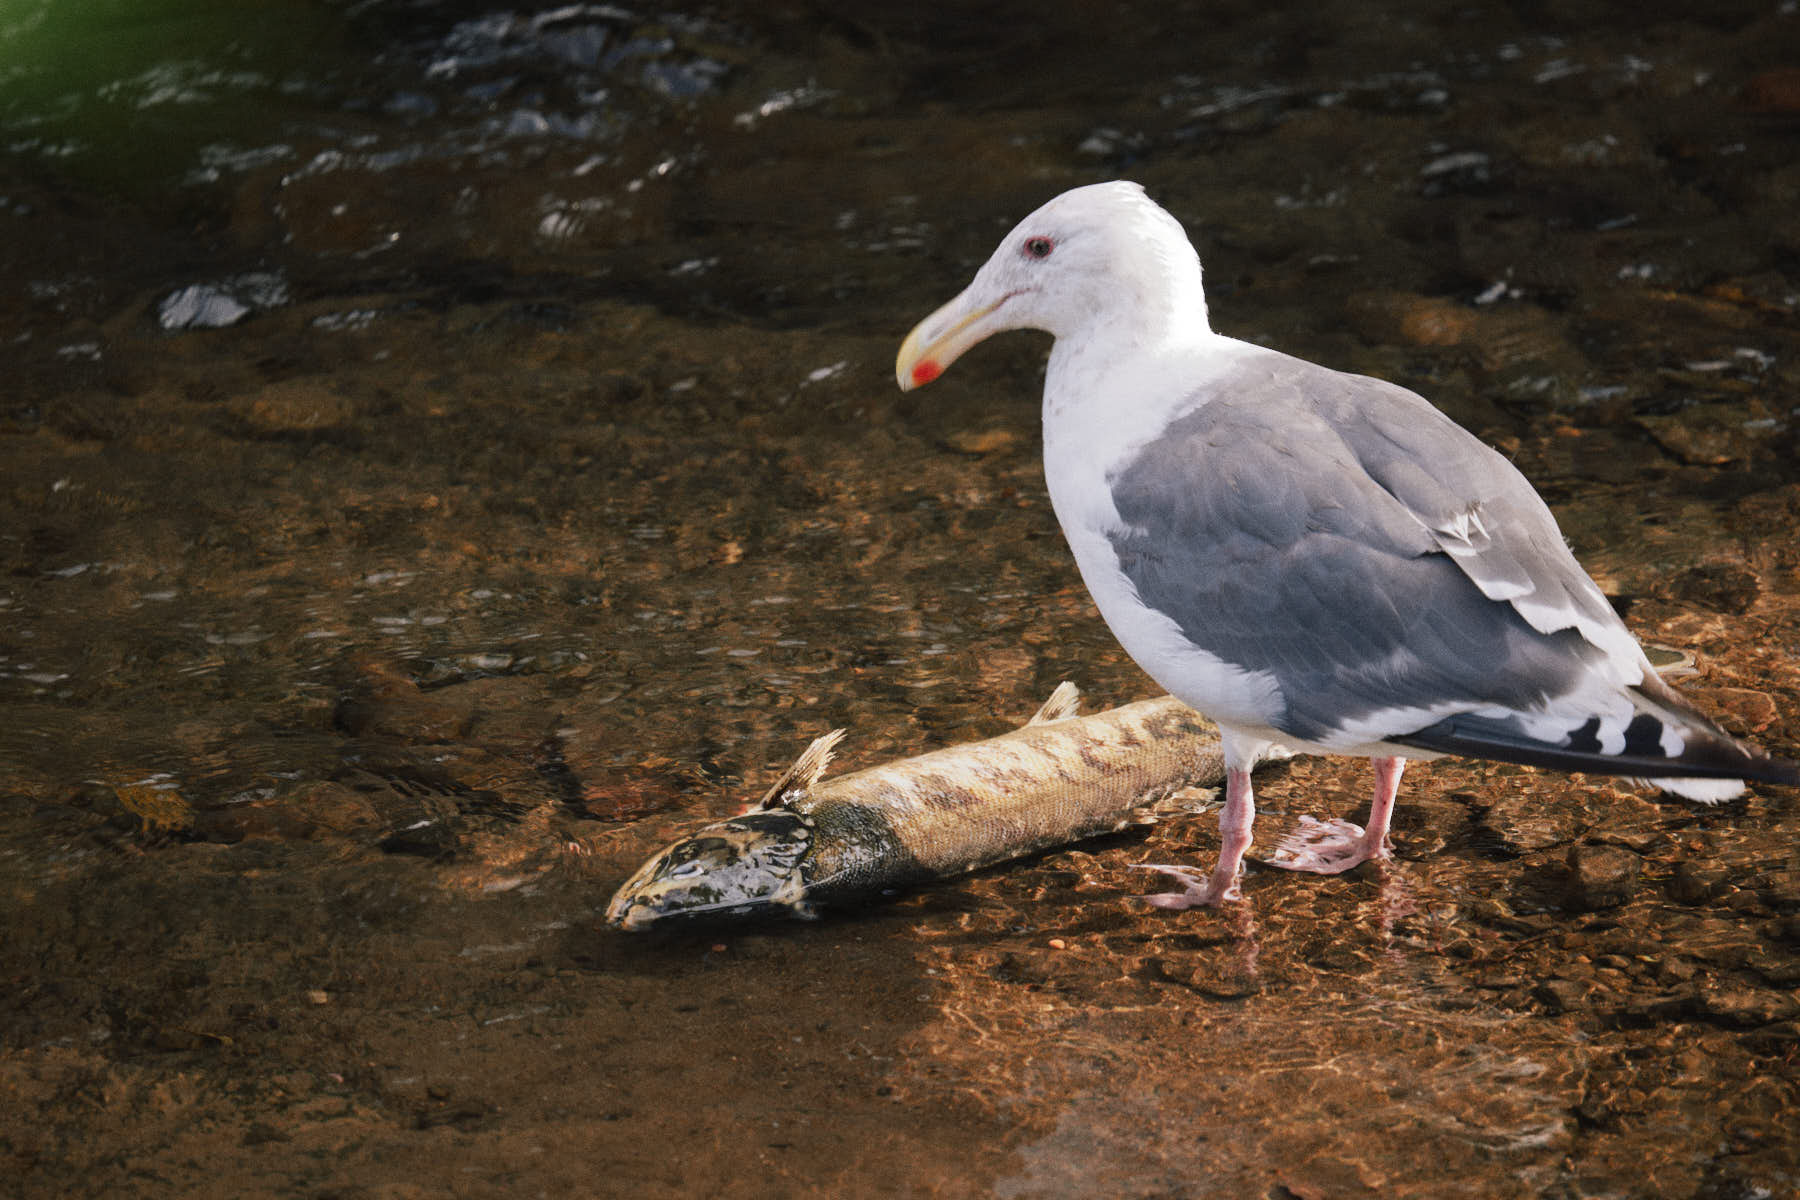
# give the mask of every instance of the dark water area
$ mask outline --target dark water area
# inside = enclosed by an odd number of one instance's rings
[[[627,938],[600,924],[611,889],[670,837],[755,797],[813,736],[844,725],[843,770],[1002,732],[1071,678],[1096,709],[1156,692],[1099,623],[1050,511],[1037,454],[1042,337],[996,338],[927,390],[898,393],[892,359],[912,323],[959,290],[1011,223],[1063,188],[1122,176],[1143,182],[1194,234],[1221,331],[1415,388],[1518,462],[1635,632],[1688,664],[1674,682],[1734,732],[1794,757],[1800,737],[1800,5],[1093,5],[631,7],[23,0],[0,16],[0,749],[0,1175],[17,1195],[487,1196],[1776,1197],[1800,1194],[1800,794],[1770,786],[1708,809],[1615,782],[1450,760],[1408,774],[1391,865],[1324,879],[1252,869],[1239,910],[1172,914],[1145,907],[1139,861],[1211,861],[1217,822],[1186,816],[813,922]],[[1361,761],[1297,759],[1259,778],[1263,846],[1301,814],[1357,817],[1369,784]]]

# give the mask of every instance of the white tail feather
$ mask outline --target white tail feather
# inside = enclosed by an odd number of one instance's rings
[[[1692,778],[1658,778],[1645,781],[1665,791],[1689,800],[1707,804],[1714,804],[1737,797],[1746,789],[1743,780]]]

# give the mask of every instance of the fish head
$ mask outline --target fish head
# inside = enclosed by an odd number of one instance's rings
[[[607,908],[607,923],[632,933],[669,918],[702,917],[813,916],[812,908],[806,901],[806,861],[814,843],[815,827],[804,815],[784,808],[751,812],[701,829],[653,856],[618,889]]]

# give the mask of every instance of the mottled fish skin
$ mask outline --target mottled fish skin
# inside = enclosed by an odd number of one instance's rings
[[[1218,785],[1225,771],[1215,729],[1202,716],[1170,696],[1143,701],[1085,717],[1072,716],[1076,703],[1073,685],[1064,684],[1029,725],[991,739],[957,746],[820,781],[838,732],[816,741],[749,815],[706,826],[654,856],[619,889],[608,909],[608,923],[632,932],[671,917],[812,916],[817,903],[845,903],[1142,823],[1156,805],[1187,787]]]
[[[798,814],[779,809],[753,812],[707,826],[652,857],[619,888],[609,906],[606,920],[621,929],[635,932],[661,919],[682,916],[745,916],[781,912],[802,917],[812,916],[802,865],[816,838],[813,822]]]

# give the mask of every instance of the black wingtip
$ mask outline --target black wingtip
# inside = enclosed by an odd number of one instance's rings
[[[1771,756],[1762,759],[1763,773],[1748,773],[1745,778],[1782,785],[1800,787],[1800,762]]]
[[[1652,778],[1736,779],[1800,787],[1800,762],[1775,757],[1725,736],[1690,730],[1687,751],[1675,758],[1628,749],[1622,754],[1605,754],[1593,749],[1559,746],[1529,738],[1510,722],[1465,715],[1453,716],[1412,734],[1386,739],[1392,743],[1443,754],[1485,759],[1592,774]]]

